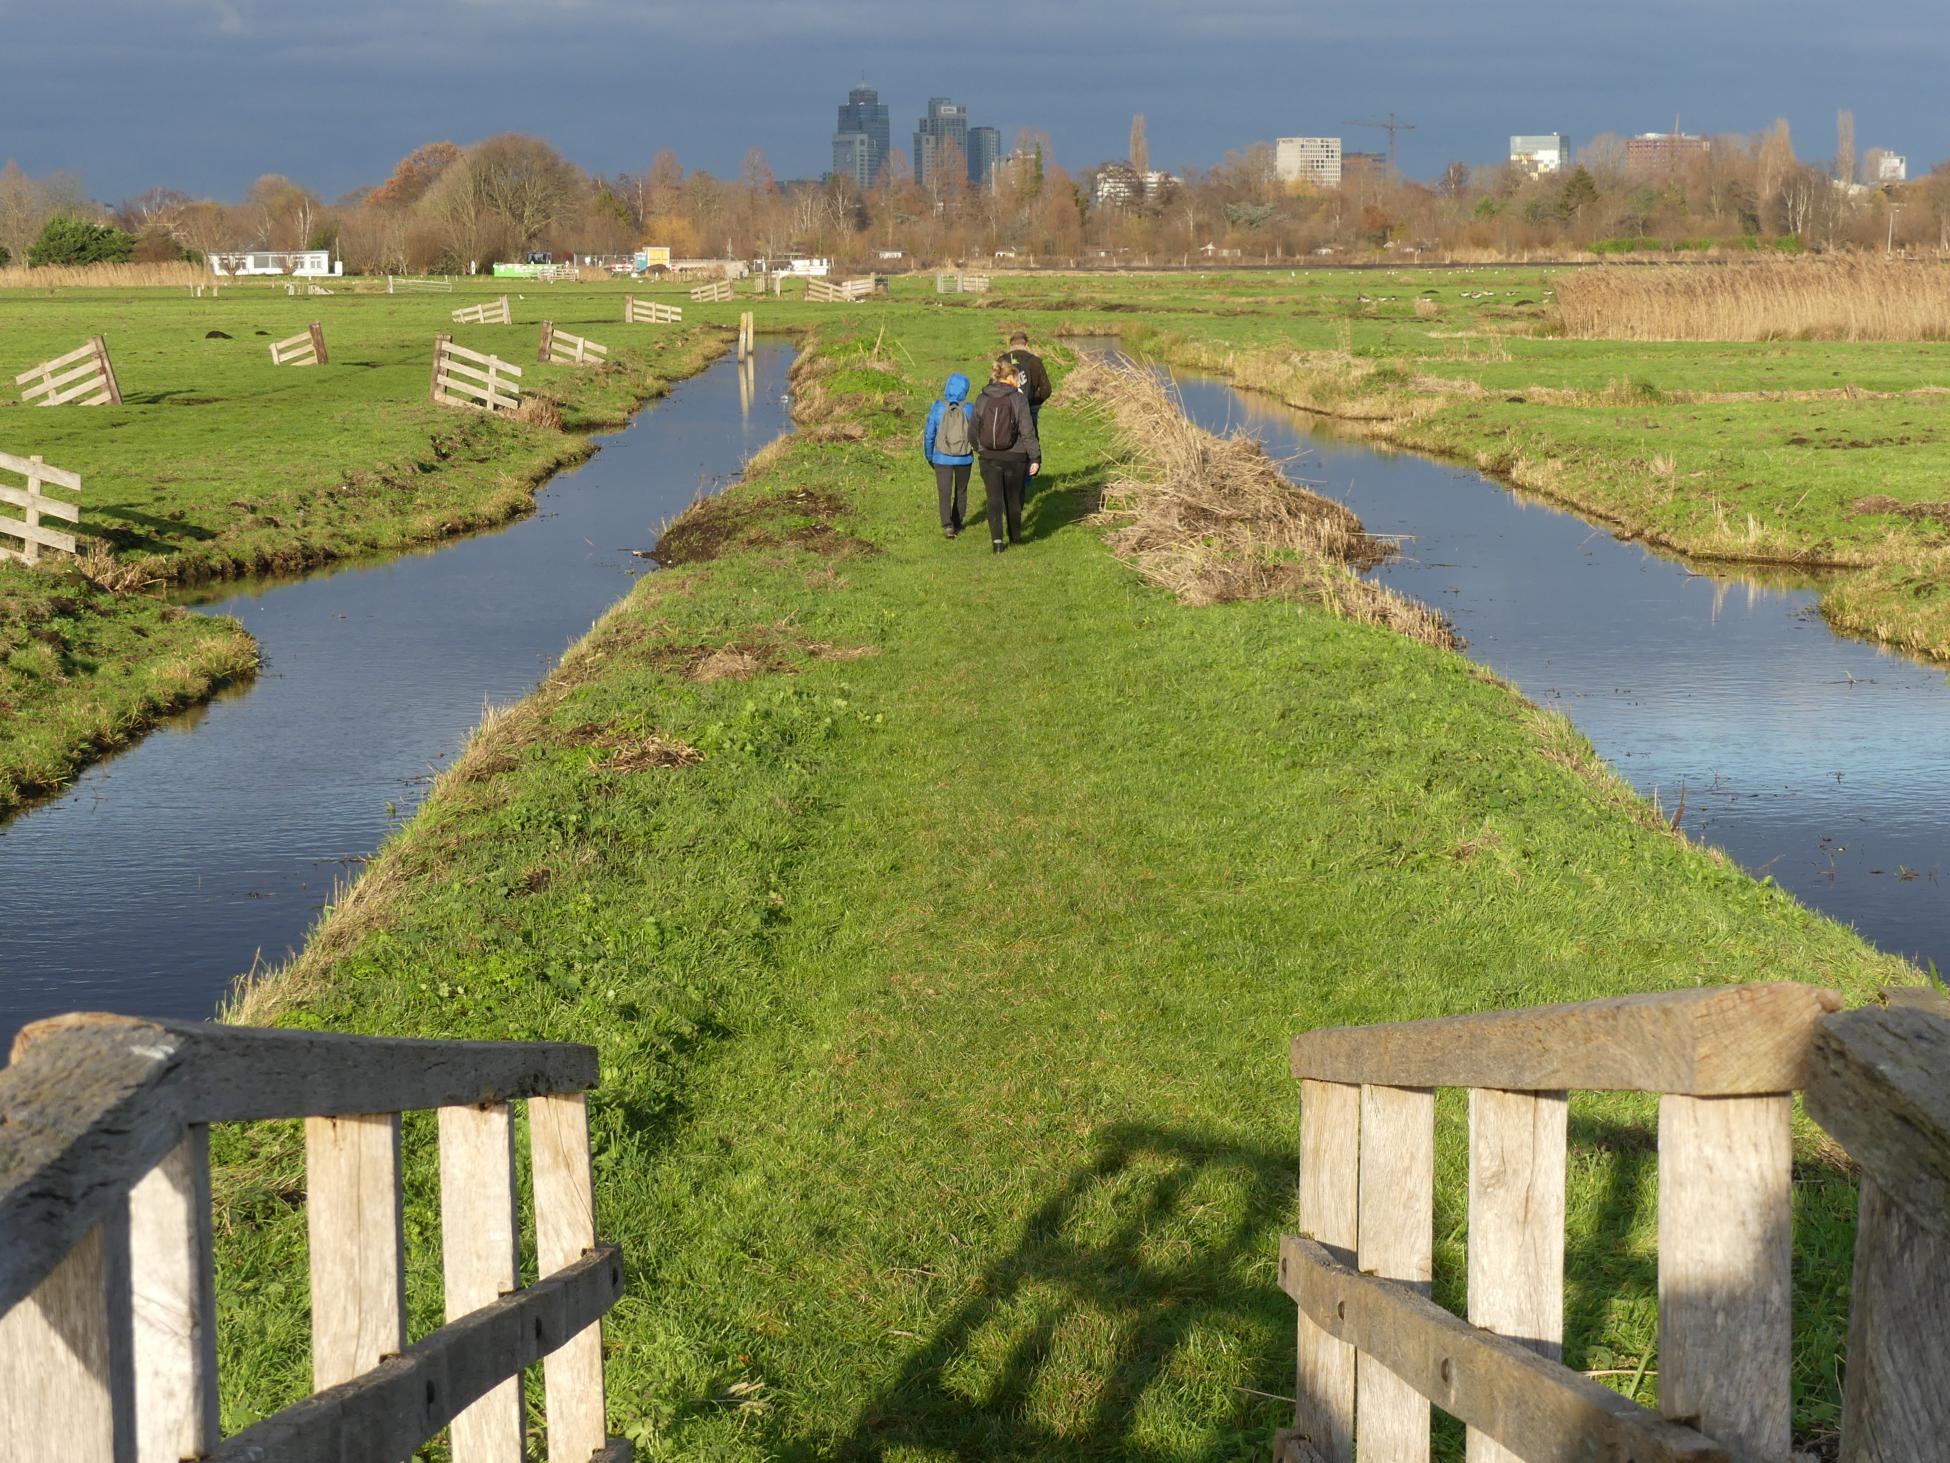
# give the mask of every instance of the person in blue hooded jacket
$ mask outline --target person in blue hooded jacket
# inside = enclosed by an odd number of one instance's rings
[[[967,403],[970,382],[965,374],[956,371],[947,378],[942,397],[932,404],[924,426],[924,457],[935,470],[941,525],[946,539],[956,538],[965,522],[967,492],[975,453],[972,422]]]

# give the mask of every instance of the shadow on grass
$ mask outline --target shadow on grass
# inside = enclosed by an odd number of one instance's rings
[[[895,1378],[861,1408],[848,1435],[780,1454],[791,1459],[913,1457],[932,1460],[1014,1458],[1263,1459],[1273,1434],[1291,1420],[1294,1309],[1275,1280],[1278,1232],[1291,1221],[1295,1155],[1181,1130],[1125,1123],[1101,1134],[1097,1159],[1048,1197],[1028,1218],[1016,1246],[989,1264],[966,1298],[927,1336]]]
[[[141,550],[165,552],[180,548],[184,540],[200,542],[216,538],[215,531],[197,525],[166,519],[123,507],[108,506],[92,509],[89,516],[96,534],[118,551]],[[105,519],[115,519],[137,527],[125,528],[109,526],[101,522]],[[154,529],[154,533],[140,532],[143,527]]]

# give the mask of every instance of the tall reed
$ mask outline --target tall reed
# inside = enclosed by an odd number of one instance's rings
[[[1950,340],[1950,265],[1861,255],[1716,265],[1673,265],[1594,268],[1573,273],[1558,284],[1556,306],[1563,333],[1573,337],[1630,340]]]
[[[229,281],[214,277],[207,266],[183,262],[164,263],[106,263],[81,266],[45,266],[36,268],[18,265],[0,269],[0,289],[187,287],[216,283],[228,285]]]

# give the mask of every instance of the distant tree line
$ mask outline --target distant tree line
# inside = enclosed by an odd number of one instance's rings
[[[1017,258],[1145,262],[1309,257],[1397,250],[1513,255],[1661,249],[1837,249],[1857,247],[1950,247],[1950,164],[1913,183],[1869,187],[1854,180],[1877,176],[1876,157],[1857,158],[1845,115],[1835,158],[1817,164],[1797,158],[1784,121],[1754,136],[1723,136],[1653,172],[1630,167],[1622,138],[1593,138],[1567,170],[1534,177],[1513,166],[1450,163],[1433,183],[1408,180],[1364,159],[1350,160],[1339,188],[1317,189],[1280,180],[1268,143],[1174,175],[1151,173],[1142,118],[1132,128],[1133,155],[1072,173],[1059,165],[1045,133],[1023,131],[989,187],[975,188],[950,156],[923,187],[898,153],[871,190],[847,178],[779,184],[761,151],[751,150],[736,178],[686,170],[666,147],[640,172],[604,176],[586,172],[537,137],[508,133],[467,146],[433,141],[407,154],[383,181],[330,201],[279,173],[257,178],[240,202],[220,202],[157,186],[111,207],[89,199],[72,174],[30,178],[11,161],[0,169],[0,265],[196,259],[230,249],[332,249],[352,272],[459,273],[544,250],[556,256],[625,257],[642,245],[666,245],[677,259],[821,254],[854,265],[897,255],[921,266],[1012,252]]]

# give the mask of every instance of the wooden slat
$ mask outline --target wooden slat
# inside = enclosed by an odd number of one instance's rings
[[[1705,1098],[1672,1095],[1660,1099],[1658,1181],[1659,1408],[1668,1418],[1685,1420],[1720,1442],[1734,1459],[1770,1463],[1786,1458],[1790,1443],[1791,1100],[1785,1095]]]
[[[138,1020],[107,1015],[71,1015],[28,1025],[15,1039],[12,1063],[0,1070],[0,1225],[0,1312],[22,1299],[127,1190],[177,1145],[186,1124],[319,1115],[352,1110],[364,1102],[393,1111],[501,1101],[595,1086],[598,1070],[594,1048],[563,1043],[444,1042]]]
[[[450,358],[442,363],[442,373],[446,375],[464,377],[484,383],[492,382],[495,373],[490,369],[483,369]]]
[[[32,543],[72,553],[76,550],[76,540],[74,535],[34,524],[0,516],[0,534],[5,534]]]
[[[1405,1086],[1492,1088],[1511,1091],[1630,1090],[1706,1096],[1789,1091],[1801,1086],[1816,1021],[1841,1007],[1839,992],[1791,983],[1765,983],[1619,997],[1580,1003],[1377,1026],[1322,1029],[1294,1037],[1291,1064],[1295,1078]]]
[[[216,1445],[219,1424],[208,1128],[195,1124],[165,1159],[133,1188],[130,1197],[130,1254],[137,1447],[138,1463],[172,1463],[206,1453]]]
[[[544,1276],[571,1264],[595,1245],[594,1204],[585,1098],[580,1093],[532,1099],[528,1105],[538,1264]],[[592,1323],[549,1356],[544,1369],[548,1463],[583,1463],[606,1439],[600,1327]]]
[[[312,340],[308,331],[275,343],[272,348],[282,350],[301,345],[309,345]]]
[[[398,1112],[306,1119],[307,1209],[310,1257],[314,1389],[324,1390],[354,1378],[406,1345]]]
[[[502,395],[490,388],[462,381],[443,375],[438,382],[443,391],[458,393],[488,406],[512,410],[519,405],[517,398]]]
[[[518,1233],[513,1114],[508,1104],[483,1107],[448,1107],[439,1110],[439,1136],[443,1280],[446,1319],[452,1323],[519,1288]],[[523,1448],[521,1378],[515,1373],[461,1413],[453,1422],[452,1457],[455,1463],[521,1463]]]
[[[1939,1228],[1925,1226],[1872,1176],[1863,1176],[1852,1283],[1842,1431],[1841,1463],[1902,1463],[1940,1455],[1950,1436],[1950,1287],[1950,1238]]]
[[[129,1302],[127,1195],[116,1194],[104,1221],[88,1231],[32,1295],[0,1316],[0,1458],[26,1460],[54,1457],[135,1463],[134,1388]]]
[[[1360,1088],[1308,1081],[1301,1084],[1299,1215],[1302,1230],[1340,1261],[1354,1263],[1358,1240]],[[1298,1316],[1295,1428],[1327,1463],[1353,1463],[1357,1359],[1352,1348],[1317,1325],[1303,1310]]]
[[[23,385],[37,377],[57,371],[64,367],[93,356],[95,351],[92,339],[88,344],[64,355],[41,363],[15,377],[15,385]]]
[[[41,399],[36,405],[50,407],[73,402],[80,398],[99,392],[105,392],[106,380],[99,373],[91,379]]]
[[[321,322],[311,322],[308,327],[308,333],[311,338],[315,363],[322,365],[328,364],[329,359]]]
[[[71,522],[77,522],[81,511],[80,505],[0,485],[0,503],[23,507],[34,507],[42,514]]]
[[[121,404],[122,400],[117,380],[104,338],[98,335],[91,338],[91,343],[105,379],[108,397],[113,404]]]
[[[1918,1223],[1950,1238],[1950,1024],[1933,1001],[1918,1000],[1881,1009],[1863,1009],[1828,1018],[1817,1031],[1805,1097],[1807,1110],[1881,1186],[1889,1200],[1905,1208]]]
[[[566,1337],[584,1333],[615,1301],[622,1291],[622,1259],[615,1247],[601,1247],[564,1270],[443,1327],[354,1380],[312,1396],[235,1435],[210,1454],[210,1463],[335,1463],[406,1458],[469,1405],[484,1396],[506,1376],[550,1354]],[[586,1463],[593,1448],[576,1461]]]
[[[1432,1090],[1363,1085],[1360,1090],[1358,1264],[1361,1271],[1400,1281],[1419,1294],[1426,1294],[1432,1277],[1434,1143],[1434,1096]],[[1377,1356],[1363,1349],[1357,1363],[1357,1448],[1362,1463],[1425,1463],[1430,1454],[1430,1420],[1427,1398]]]
[[[1280,1270],[1281,1287],[1322,1327],[1380,1361],[1465,1424],[1492,1435],[1519,1457],[1535,1460],[1632,1460],[1636,1463],[1725,1463],[1729,1455],[1707,1436],[1665,1420],[1590,1379],[1546,1359],[1521,1344],[1468,1325],[1405,1284],[1362,1274],[1335,1261],[1318,1243],[1291,1234],[1282,1239]]]
[[[1475,1325],[1525,1345],[1547,1359],[1559,1360],[1562,1352],[1568,1103],[1565,1094],[1505,1092],[1480,1088],[1469,1092],[1470,1160],[1468,1198],[1468,1319]],[[1518,1456],[1478,1430],[1469,1431],[1466,1452],[1471,1463],[1520,1463]]]
[[[507,374],[519,377],[522,373],[522,369],[491,354],[479,352],[454,345],[449,341],[444,348],[445,355],[484,366],[490,366]]]
[[[50,373],[22,394],[23,401],[32,399],[36,395],[56,389],[85,377],[91,377],[100,375],[100,363],[94,359],[92,348],[88,349],[86,362],[57,374]]]
[[[79,474],[47,465],[41,462],[0,453],[0,470],[5,470],[22,476],[34,475],[39,477],[44,483],[77,491],[82,489],[82,479]]]

